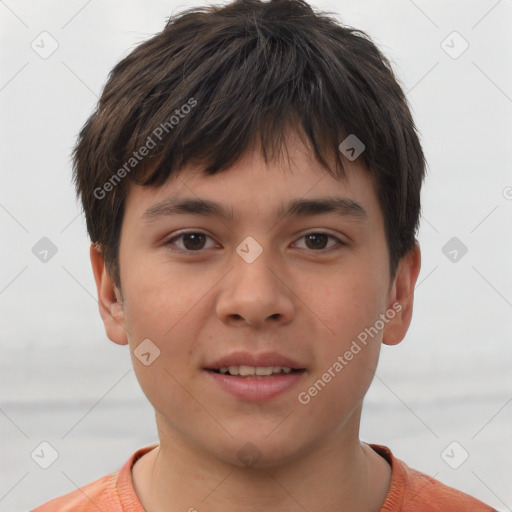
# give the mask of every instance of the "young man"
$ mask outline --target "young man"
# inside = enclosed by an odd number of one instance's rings
[[[120,470],[35,509],[39,512],[92,511],[112,512],[259,511],[482,511],[493,510],[483,503],[406,466],[385,447],[359,441],[359,425],[363,400],[377,367],[381,343],[395,345],[403,339],[411,322],[414,288],[420,269],[420,251],[416,239],[425,161],[407,103],[386,59],[365,35],[317,12],[301,0],[240,0],[224,6],[190,10],[171,19],[163,31],[141,45],[114,68],[96,110],[82,130],[75,152],[75,183],[84,208],[92,244],[90,253],[101,313],[109,339],[130,349],[138,381],[155,410],[160,443],[137,450]]]

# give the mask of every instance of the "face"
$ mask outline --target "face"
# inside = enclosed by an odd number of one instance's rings
[[[108,336],[117,343],[129,343],[136,375],[147,398],[155,408],[161,444],[166,438],[240,466],[248,456],[261,467],[285,463],[337,439],[357,436],[360,408],[377,364],[381,342],[395,343],[401,340],[409,324],[410,303],[398,304],[404,289],[410,291],[419,270],[419,260],[411,270],[399,270],[398,277],[391,280],[383,217],[371,178],[357,162],[347,162],[348,179],[336,180],[327,173],[298,138],[290,136],[288,143],[289,160],[266,164],[259,152],[248,153],[229,169],[214,176],[203,175],[200,168],[188,166],[159,189],[130,185],[120,240],[120,273],[123,302],[116,303],[100,254],[91,251],[100,300],[111,314],[103,313]],[[179,208],[176,204],[187,200],[215,202],[226,214],[197,204]],[[229,366],[234,373],[273,373],[269,375],[235,376],[222,374]],[[338,208],[314,206],[336,198]],[[298,202],[293,210],[285,211],[292,201]]]

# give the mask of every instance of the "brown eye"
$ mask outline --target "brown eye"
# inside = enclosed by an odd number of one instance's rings
[[[201,249],[204,244],[205,238],[204,234],[198,233],[190,233],[182,236],[184,242],[184,246],[189,250],[194,250]]]
[[[176,246],[177,248],[172,250],[175,250],[185,252],[196,252],[200,251],[205,248],[205,246],[207,239],[212,239],[207,235],[200,232],[188,232],[182,233],[172,238],[166,242],[166,245],[172,246]],[[177,244],[179,240],[181,243]]]
[[[326,245],[329,236],[321,233],[310,234],[305,236],[306,240],[306,245],[311,249],[324,249]]]
[[[336,237],[327,233],[317,232],[313,232],[302,236],[300,240],[304,240],[306,242],[304,244],[306,249],[314,251],[326,251],[331,248],[340,248],[346,244]],[[334,240],[336,242],[328,247],[328,239]]]

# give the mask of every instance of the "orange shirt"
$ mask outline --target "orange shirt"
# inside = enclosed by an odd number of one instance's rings
[[[395,458],[387,447],[370,443],[370,446],[390,463],[392,470],[391,484],[384,503],[380,512],[497,512],[496,510],[469,495],[450,487],[420,472],[408,467],[404,462]],[[131,477],[131,469],[137,459],[158,445],[154,444],[137,450],[119,470],[60,497],[54,499],[32,510],[32,512],[145,512],[135,492]]]

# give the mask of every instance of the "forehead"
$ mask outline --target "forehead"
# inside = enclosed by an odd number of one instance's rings
[[[227,220],[234,220],[244,212],[253,218],[257,215],[278,217],[294,214],[299,216],[326,211],[336,211],[361,220],[380,214],[373,181],[361,160],[352,162],[344,161],[346,176],[334,177],[316,158],[313,152],[297,137],[289,136],[285,149],[278,158],[265,162],[262,152],[256,148],[249,149],[232,166],[213,175],[207,175],[200,164],[188,164],[175,173],[161,187],[146,187],[130,183],[124,213],[143,221],[150,221],[165,213],[196,213],[213,216],[223,217]],[[314,200],[322,198],[323,204]]]

